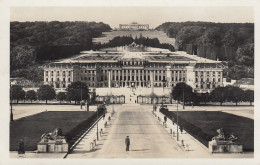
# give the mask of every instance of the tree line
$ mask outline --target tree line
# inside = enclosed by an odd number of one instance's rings
[[[138,45],[141,45],[149,47],[154,47],[158,48],[167,49],[173,52],[174,50],[175,52],[174,46],[170,44],[164,43],[160,43],[160,41],[156,38],[143,37],[141,33],[139,37],[136,36],[134,39],[131,35],[127,36],[117,36],[115,37],[107,43],[103,44],[100,43],[93,45],[93,50],[99,50],[99,49],[112,47],[123,46],[131,44],[134,42]]]
[[[193,92],[192,87],[191,87],[185,83],[178,83],[172,90],[172,95],[173,99],[178,101],[182,103],[184,99],[184,104],[188,104],[187,103],[196,105],[207,104],[207,102],[219,102],[221,106],[225,102],[232,102],[236,103],[237,106],[239,102],[250,102],[251,106],[253,101],[254,103],[254,91],[252,90],[245,90],[245,91],[238,87],[234,86],[218,87],[214,89],[211,93],[201,93]]]
[[[77,54],[83,50],[90,50],[92,47],[92,38],[96,37],[101,36],[102,32],[109,31],[111,30],[110,26],[101,22],[100,23],[92,22],[84,22],[80,21],[72,22],[64,22],[54,21],[50,22],[10,22],[10,67],[11,77],[18,77],[22,75],[26,78],[33,81],[38,82],[39,76],[35,78],[23,73],[30,69],[36,76],[40,74],[37,68],[40,63],[41,65],[43,61],[54,60],[66,57]]]
[[[52,100],[56,99],[58,101],[75,101],[75,105],[78,101],[87,100],[89,99],[89,89],[86,83],[80,82],[74,82],[70,84],[66,90],[66,92],[59,92],[57,95],[56,93],[53,87],[54,86],[46,85],[42,85],[37,91],[31,90],[25,92],[20,85],[15,85],[11,86],[10,93],[10,99],[11,101],[16,100],[16,103],[19,103],[19,101],[24,100],[28,100],[32,102],[33,101],[38,100],[42,100],[46,101],[46,105],[48,102],[48,100]],[[93,103],[95,98],[91,98],[94,100],[91,100]]]
[[[166,22],[156,28],[156,30],[161,30],[167,33],[168,36],[171,37],[176,38],[176,45],[178,50],[182,50],[186,51],[190,54],[194,54],[199,56],[208,58],[216,60],[217,59],[224,61],[228,61],[229,68],[228,69],[225,76],[234,79],[239,79],[248,77],[253,78],[254,76],[254,23],[223,23],[201,22]]]

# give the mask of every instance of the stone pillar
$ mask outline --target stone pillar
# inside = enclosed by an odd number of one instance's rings
[[[190,66],[186,66],[186,84],[190,86],[194,89],[195,87],[195,75],[194,66],[188,65]]]
[[[154,90],[154,71],[151,71],[151,77],[150,75],[151,79],[151,91],[153,94]]]
[[[172,66],[166,66],[166,79],[169,85],[171,82],[171,69],[170,71],[171,67]]]
[[[109,94],[111,94],[111,72],[112,71],[108,70],[108,84],[109,90]]]

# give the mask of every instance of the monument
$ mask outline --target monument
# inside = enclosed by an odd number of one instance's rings
[[[56,128],[53,132],[49,133],[44,133],[41,137],[41,141],[38,143],[37,148],[38,152],[45,153],[49,153],[47,152],[54,153],[59,153],[68,152],[68,144],[64,136],[62,136],[62,130],[60,128]]]
[[[218,135],[212,138],[211,142],[210,140],[208,146],[210,151],[213,153],[242,153],[243,151],[243,145],[238,143],[237,141],[237,137],[235,135],[231,134],[225,133],[223,128],[219,128],[221,129],[217,129],[217,131]]]

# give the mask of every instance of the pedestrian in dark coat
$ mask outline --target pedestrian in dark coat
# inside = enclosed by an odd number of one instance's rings
[[[23,139],[21,139],[19,143],[18,155],[19,154],[25,154],[25,149]]]
[[[128,135],[125,140],[126,147],[126,151],[129,151],[130,141],[130,139]]]

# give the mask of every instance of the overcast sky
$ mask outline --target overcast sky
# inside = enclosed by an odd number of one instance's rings
[[[103,22],[109,24],[113,28],[118,27],[119,24],[124,23],[130,23],[134,21],[145,24],[150,24],[150,28],[154,28],[161,24],[165,22],[201,21],[216,22],[243,23],[247,22],[254,23],[254,12],[252,7],[239,6],[233,7],[201,7],[195,6],[197,7],[11,7],[11,21],[79,21],[90,21]]]

